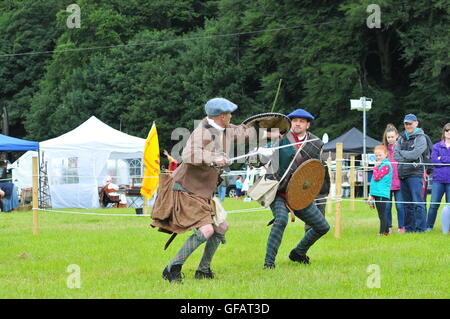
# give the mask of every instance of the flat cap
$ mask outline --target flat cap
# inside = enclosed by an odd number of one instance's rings
[[[407,114],[404,119],[404,122],[412,122],[417,121],[417,117],[413,114]]]
[[[287,115],[287,116],[289,119],[298,118],[305,118],[309,120],[313,120],[315,119],[313,115],[312,115],[307,111],[303,109],[296,109],[296,110]]]
[[[213,98],[208,101],[205,105],[205,111],[208,116],[217,116],[224,113],[233,112],[238,108],[237,105],[224,98]]]

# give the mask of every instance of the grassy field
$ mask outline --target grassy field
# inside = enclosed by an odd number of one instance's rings
[[[308,254],[313,262],[310,266],[295,264],[286,257],[303,235],[303,223],[298,219],[287,226],[277,259],[277,269],[264,271],[263,264],[266,242],[270,229],[266,224],[271,218],[271,213],[267,211],[229,214],[230,229],[227,235],[228,242],[220,247],[213,261],[212,268],[216,275],[214,280],[194,280],[194,273],[203,252],[203,246],[190,257],[182,269],[186,277],[181,290],[180,284],[170,284],[161,278],[162,269],[174,255],[189,234],[184,234],[177,237],[166,252],[162,248],[169,236],[149,227],[150,217],[73,215],[39,211],[40,235],[31,235],[32,213],[27,211],[0,214],[0,298],[208,298],[252,298],[275,299],[308,298],[450,298],[449,273],[449,238],[440,232],[440,211],[434,231],[420,234],[394,234],[387,237],[376,236],[379,224],[376,212],[363,203],[356,203],[356,211],[350,211],[348,202],[342,202],[343,221],[342,238],[336,239],[334,235],[334,214],[328,214],[327,219],[332,227],[330,231],[312,247]],[[223,207],[229,210],[257,207],[257,204],[227,199]],[[80,288],[68,288],[68,279],[75,275],[69,265],[79,267]],[[377,267],[381,276],[379,288],[369,288],[367,284],[375,274],[371,267]],[[85,212],[117,213],[134,215],[134,209],[104,209]]]

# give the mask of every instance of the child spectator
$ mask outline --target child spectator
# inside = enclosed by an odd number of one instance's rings
[[[392,183],[392,166],[389,161],[387,148],[383,145],[376,146],[374,151],[376,158],[376,163],[373,171],[373,175],[370,184],[369,201],[375,201],[375,205],[377,210],[380,221],[380,228],[379,235],[389,235],[389,230],[386,212],[386,201],[389,200]]]
[[[395,204],[397,212],[398,229],[398,233],[405,233],[404,218],[404,208],[402,194],[400,190],[400,181],[398,177],[398,162],[394,160],[393,155],[397,140],[399,136],[398,132],[396,128],[393,124],[388,124],[385,130],[383,137],[383,145],[387,148],[389,161],[391,162],[392,168],[392,184],[390,193],[389,200],[386,204],[386,213],[388,222],[388,226],[391,233],[392,227],[392,201],[395,197]]]
[[[239,175],[236,181],[236,199],[240,199],[242,196],[242,191],[243,183],[241,175],[240,177]]]

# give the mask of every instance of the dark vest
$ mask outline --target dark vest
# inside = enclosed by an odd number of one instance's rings
[[[318,139],[314,141],[305,143],[301,151],[300,151],[285,178],[281,183],[278,190],[280,192],[285,192],[288,184],[292,175],[301,164],[306,161],[310,159],[320,159],[320,154],[323,146],[323,142],[316,136],[309,132],[307,132],[306,140]],[[281,178],[288,167],[290,163],[294,157],[298,149],[296,145],[282,149],[278,152],[279,156],[280,169],[278,170],[277,177],[278,179],[282,179]],[[290,144],[296,142],[294,138],[290,132],[284,136],[280,142],[280,146]]]
[[[419,165],[422,161],[421,156],[416,160],[410,163],[417,163],[417,165],[408,164],[404,164],[398,163],[398,178],[403,179],[409,177],[422,177],[424,172],[424,165]],[[397,143],[399,144],[400,150],[412,151],[415,147],[415,139],[420,136],[424,134],[415,134],[411,136],[407,140],[406,137],[405,132],[402,132],[399,139]]]

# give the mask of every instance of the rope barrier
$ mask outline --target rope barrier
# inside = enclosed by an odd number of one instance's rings
[[[33,210],[38,210],[38,211],[58,213],[67,214],[88,215],[97,216],[114,216],[137,217],[149,217],[152,215],[146,214],[118,214],[98,213],[86,212],[70,211],[66,211],[51,209],[37,208],[33,208]],[[254,208],[243,209],[237,210],[227,211],[228,214],[240,213],[253,212],[266,211],[270,211],[270,208],[260,207],[256,207]],[[322,203],[318,203],[315,205],[325,205],[327,199],[332,199],[333,203],[342,201],[342,199],[338,199],[330,197],[325,197],[314,200],[317,201],[326,201]]]
[[[48,212],[66,214],[84,215],[99,216],[110,216],[133,217],[151,217],[151,214],[121,214],[99,213],[87,212],[71,211],[67,211],[51,209],[37,208],[32,209],[44,212]],[[361,200],[344,198],[341,196],[327,196],[315,200],[317,206],[322,205],[326,205],[329,198],[332,201],[331,204],[344,201],[363,202],[367,203],[367,200]],[[270,208],[260,207],[253,208],[243,209],[227,211],[228,214],[243,213],[259,212],[264,211],[270,211]],[[418,202],[396,201],[392,201],[373,201],[375,202],[379,202],[403,204],[436,204],[440,205],[449,203],[437,202]],[[317,202],[322,201],[321,204]]]

